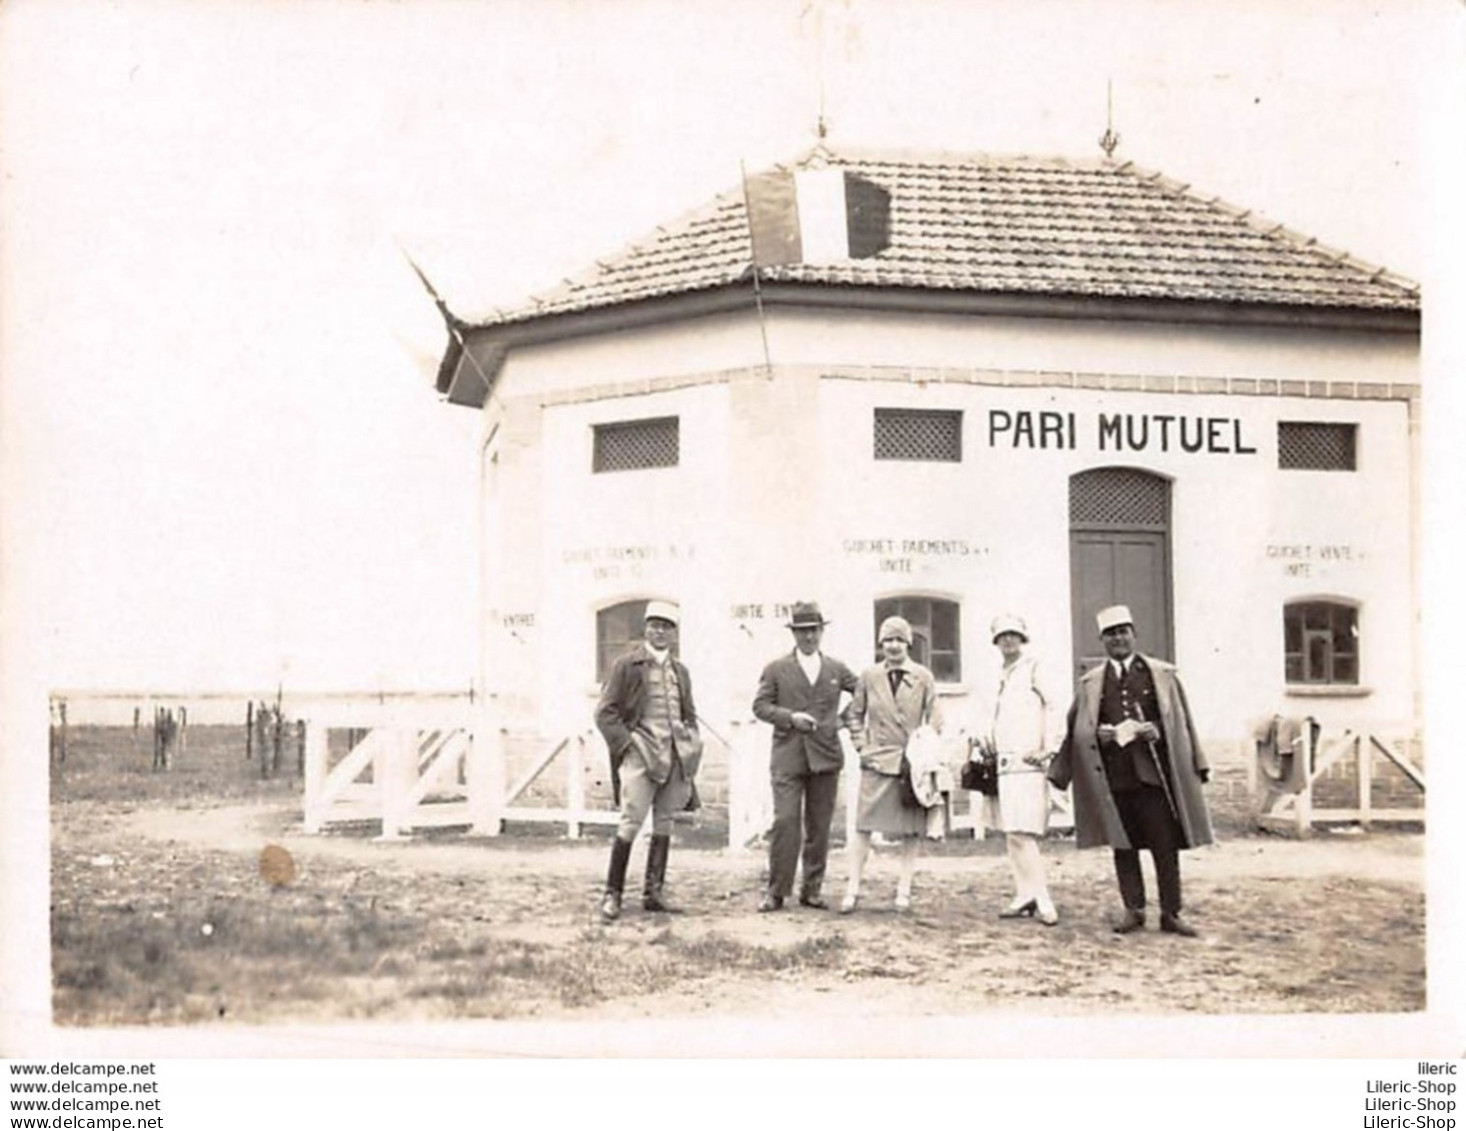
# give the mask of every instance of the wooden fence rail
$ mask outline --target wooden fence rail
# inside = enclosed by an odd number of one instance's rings
[[[1425,823],[1424,797],[1426,786],[1425,774],[1392,746],[1387,739],[1367,729],[1346,727],[1336,734],[1325,733],[1309,720],[1300,729],[1291,757],[1302,759],[1291,780],[1265,789],[1257,819],[1258,826],[1306,837],[1318,823],[1356,823],[1367,830],[1373,823]],[[1421,793],[1420,805],[1412,807],[1377,807],[1373,804],[1375,752],[1397,767]],[[1315,804],[1314,792],[1327,771],[1352,753],[1355,758],[1356,805],[1352,807],[1321,807]]]
[[[620,819],[617,809],[590,804],[586,779],[604,766],[608,756],[600,736],[590,728],[550,737],[513,781],[508,781],[505,732],[484,731],[469,712],[445,717],[440,706],[437,716],[397,717],[379,710],[367,719],[358,708],[314,713],[305,720],[304,761],[304,827],[314,834],[337,822],[381,821],[383,839],[396,839],[422,828],[467,826],[473,835],[500,836],[507,822],[563,825],[569,839],[579,839],[587,827],[614,827]],[[769,773],[770,737],[768,725],[753,721],[728,725],[726,737],[704,726],[705,759],[722,756],[727,768],[728,848],[741,851],[754,847],[770,829],[773,815]],[[840,786],[847,844],[854,838],[859,788],[858,755],[844,739],[846,763]],[[979,798],[958,792],[951,813],[953,831],[985,835]],[[1052,822],[1058,829],[1073,826],[1067,796],[1054,792]],[[357,739],[335,765],[330,764],[329,736],[333,730]],[[554,803],[535,802],[530,791],[537,782],[548,782]]]

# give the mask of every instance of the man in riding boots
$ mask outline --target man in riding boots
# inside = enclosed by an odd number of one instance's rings
[[[669,913],[677,911],[666,903],[663,893],[674,813],[698,806],[693,781],[702,752],[689,671],[670,651],[680,617],[679,607],[667,601],[650,601],[646,608],[644,639],[615,660],[605,683],[594,719],[610,750],[613,784],[621,815],[613,845],[605,891],[599,908],[602,921],[609,923],[620,917],[626,872],[632,845],[649,812],[652,817],[652,834],[645,871],[643,906],[646,911]]]

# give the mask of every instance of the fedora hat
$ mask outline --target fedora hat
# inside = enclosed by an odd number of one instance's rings
[[[815,627],[820,627],[831,623],[823,618],[818,603],[814,602],[795,602],[791,607],[789,619],[785,626],[791,629]]]
[[[644,621],[655,619],[663,620],[675,626],[680,623],[680,609],[675,603],[661,600],[650,600],[647,605],[644,617]]]
[[[1125,605],[1115,605],[1100,610],[1096,615],[1098,630],[1102,634],[1114,628],[1129,625],[1133,627],[1134,621],[1129,607]]]
[[[1009,633],[1017,635],[1024,643],[1028,643],[1029,639],[1028,632],[1025,621],[1020,617],[1008,613],[995,617],[991,623],[991,639],[995,643],[1000,636]]]

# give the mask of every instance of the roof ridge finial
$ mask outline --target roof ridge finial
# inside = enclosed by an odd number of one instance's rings
[[[1107,105],[1106,130],[1099,139],[1099,145],[1104,152],[1107,160],[1113,160],[1113,155],[1120,142],[1121,138],[1113,129],[1112,99],[1113,89],[1112,80],[1107,80]]]
[[[805,168],[824,168],[832,162],[834,154],[829,141],[829,122],[822,108],[817,118],[816,129],[816,141],[803,163]]]

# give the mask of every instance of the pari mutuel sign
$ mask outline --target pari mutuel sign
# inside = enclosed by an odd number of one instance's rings
[[[1245,433],[1242,420],[1235,417],[1148,413],[1093,413],[991,409],[987,412],[987,443],[991,447],[1067,450],[1093,450],[1101,452],[1174,452],[1249,455],[1258,452]]]

